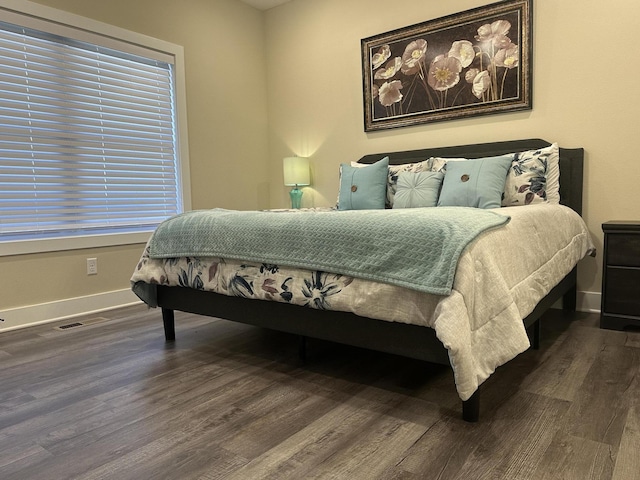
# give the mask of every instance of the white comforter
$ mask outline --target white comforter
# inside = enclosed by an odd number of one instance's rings
[[[463,252],[458,263],[452,293],[448,296],[436,296],[386,284],[323,272],[315,272],[273,265],[258,264],[214,258],[150,259],[146,249],[132,277],[132,284],[161,284],[202,289],[224,294],[304,305],[314,308],[349,311],[365,317],[421,325],[435,329],[437,336],[447,349],[454,373],[458,393],[462,400],[468,399],[497,368],[528,348],[529,341],[522,321],[542,298],[594,247],[583,220],[574,211],[561,205],[540,204],[523,207],[507,207],[496,210],[512,217],[507,226],[483,233]]]

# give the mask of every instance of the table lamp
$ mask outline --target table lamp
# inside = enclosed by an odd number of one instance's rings
[[[297,187],[310,185],[310,178],[309,159],[304,157],[287,157],[283,159],[284,183],[287,186],[295,186],[290,192],[291,204],[292,208],[296,209],[300,208],[302,194],[304,193]]]

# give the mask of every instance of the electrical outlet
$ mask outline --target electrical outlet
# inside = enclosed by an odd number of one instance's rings
[[[97,258],[87,258],[87,275],[97,275],[98,271]]]

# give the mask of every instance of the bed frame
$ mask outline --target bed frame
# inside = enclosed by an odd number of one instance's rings
[[[306,337],[311,337],[390,353],[439,364],[450,365],[447,351],[437,338],[433,329],[402,323],[384,321],[362,317],[348,312],[318,310],[290,304],[243,298],[180,287],[171,287],[157,285],[158,306],[162,308],[165,337],[168,342],[175,340],[174,311],[190,312],[282,331],[300,336],[300,355],[304,357]],[[550,143],[540,139],[521,140],[368,155],[360,159],[360,163],[372,163],[388,155],[391,164],[413,163],[434,156],[476,158],[547,147]],[[561,185],[560,190],[561,203],[575,210],[578,214],[582,214],[583,164],[584,152],[582,148],[572,149],[560,148]],[[533,348],[539,348],[540,316],[561,298],[564,310],[576,310],[576,286],[577,272],[575,267],[549,294],[540,301],[532,313],[522,321],[531,332]],[[463,420],[474,422],[479,419],[479,389],[467,400],[462,402]]]

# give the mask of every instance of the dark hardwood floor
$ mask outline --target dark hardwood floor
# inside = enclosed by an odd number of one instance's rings
[[[544,318],[541,350],[529,350],[501,368],[482,386],[480,423],[470,424],[460,420],[460,405],[449,368],[310,339],[306,364],[299,364],[296,337],[231,322],[176,313],[177,342],[165,345],[160,311],[137,306],[77,320],[88,324],[62,331],[51,324],[0,334],[0,479],[48,479],[323,479],[640,479],[640,333],[599,330],[598,315],[553,311]]]

